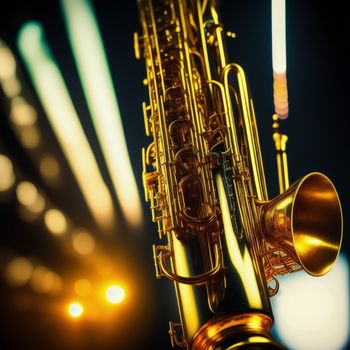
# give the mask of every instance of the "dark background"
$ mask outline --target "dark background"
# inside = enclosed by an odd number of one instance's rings
[[[51,201],[65,210],[78,226],[85,226],[94,231],[106,254],[121,268],[117,272],[134,285],[132,296],[108,321],[100,322],[84,321],[73,323],[59,315],[56,309],[63,302],[65,295],[50,297],[36,294],[26,289],[13,289],[0,279],[0,349],[139,349],[170,348],[167,332],[167,320],[178,320],[172,283],[163,280],[155,281],[151,245],[157,242],[156,228],[151,222],[148,205],[144,203],[145,226],[140,232],[132,232],[121,220],[110,237],[101,236],[89,215],[73,177],[51,131],[23,65],[21,67],[27,96],[39,111],[40,126],[44,132],[46,145],[57,155],[65,177],[60,188],[50,188],[41,181],[32,159],[17,140],[8,122],[8,103],[0,90],[0,151],[10,156],[24,177],[38,184],[44,189]],[[289,94],[290,117],[282,126],[290,138],[287,144],[291,182],[312,171],[321,171],[333,180],[342,202],[344,218],[344,232],[343,251],[349,256],[349,186],[348,182],[349,140],[348,122],[349,114],[349,70],[350,19],[349,3],[341,1],[322,2],[315,1],[287,1],[287,74]],[[221,1],[222,20],[226,29],[237,33],[237,38],[228,42],[229,59],[242,65],[248,76],[254,100],[270,198],[278,193],[274,149],[272,141],[271,120],[273,109],[271,42],[271,18],[269,1]],[[141,102],[148,99],[147,89],[141,84],[145,74],[144,62],[135,60],[133,49],[133,31],[140,31],[136,1],[100,1],[93,1],[116,89],[132,163],[140,191],[143,197],[141,177],[141,148],[149,143],[144,133]],[[30,18],[42,22],[49,44],[60,67],[84,127],[103,171],[104,165],[91,124],[65,31],[58,1],[16,1],[3,1],[0,13],[0,36],[16,53],[15,40],[19,27]],[[83,273],[90,273],[83,261],[64,252],[56,241],[47,235],[39,223],[28,224],[19,218],[14,194],[0,201],[0,245],[2,249],[14,251],[24,256],[35,256],[62,276],[66,286]],[[31,306],[22,310],[15,307],[18,295],[25,295]],[[105,174],[108,186],[111,182]]]

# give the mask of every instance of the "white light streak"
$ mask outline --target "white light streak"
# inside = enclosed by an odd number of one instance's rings
[[[281,74],[286,71],[286,39],[285,16],[285,0],[272,0],[272,37],[273,59],[273,69],[275,73]]]
[[[142,222],[142,209],[141,202],[129,157],[118,104],[108,66],[107,60],[98,26],[91,3],[85,0],[62,0],[61,2],[71,46],[75,57],[76,63],[93,122],[104,156],[121,209],[129,224],[138,228]]]
[[[276,114],[278,115],[280,119],[287,119],[289,111],[286,71],[286,32],[285,17],[286,19],[285,10],[285,0],[272,0],[271,4],[272,14],[272,52],[273,68],[274,84],[273,88],[274,92],[274,105]]]

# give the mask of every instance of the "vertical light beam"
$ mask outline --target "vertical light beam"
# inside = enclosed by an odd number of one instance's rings
[[[122,122],[117,100],[108,66],[107,60],[97,22],[91,3],[86,0],[61,0],[63,14],[70,42],[85,95],[93,122],[112,181],[122,211],[128,223],[134,227],[139,227],[142,222],[142,206],[134,175],[130,161],[123,129]]]
[[[285,0],[272,0],[271,4],[272,18],[272,53],[274,85],[273,84],[274,96],[274,101],[275,111],[280,119],[287,119],[289,111],[287,86],[286,69],[286,32],[285,17],[286,19],[285,10]]]
[[[100,173],[92,151],[83,130],[61,73],[56,63],[48,45],[45,40],[43,29],[41,25],[37,22],[31,21],[23,25],[18,35],[17,45],[26,65],[34,86],[54,132],[60,144],[90,210],[95,220],[102,228],[107,229],[111,228],[114,220],[113,202],[106,186]]]
[[[272,39],[273,61],[273,69],[275,73],[280,74],[286,72],[286,38],[285,15],[285,0],[272,0]]]

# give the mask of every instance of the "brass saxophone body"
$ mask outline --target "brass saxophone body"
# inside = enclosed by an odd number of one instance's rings
[[[311,173],[297,182],[275,199],[268,201],[263,165],[253,105],[244,71],[238,64],[227,63],[223,26],[219,19],[215,1],[157,0],[138,0],[142,36],[134,35],[136,57],[145,59],[147,76],[144,82],[148,87],[150,104],[142,103],[146,133],[153,140],[143,152],[143,181],[146,199],[150,204],[153,220],[157,225],[160,239],[167,240],[165,245],[152,246],[157,278],[166,277],[174,282],[180,318],[180,322],[170,322],[170,334],[172,345],[192,349],[281,348],[269,335],[273,318],[269,297],[278,291],[277,275],[297,271],[303,268],[312,275],[321,275],[327,272],[334,263],[339,251],[342,237],[342,216],[340,203],[335,188],[326,176],[319,173]]]

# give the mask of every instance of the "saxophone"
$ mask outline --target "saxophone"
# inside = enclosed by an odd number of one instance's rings
[[[338,195],[331,181],[323,174],[314,172],[305,176],[289,187],[285,148],[286,136],[281,134],[276,117],[273,122],[280,183],[284,184],[282,193],[272,200],[268,199],[265,177],[253,104],[244,70],[237,64],[228,62],[224,40],[224,32],[215,0],[137,0],[143,35],[134,34],[135,57],[145,59],[147,76],[143,83],[148,87],[149,101],[142,104],[146,134],[151,138],[151,143],[142,152],[145,196],[150,205],[153,222],[157,223],[159,238],[167,244],[153,245],[153,254],[157,278],[166,277],[172,281],[176,292],[180,322],[169,322],[171,346],[189,349],[218,349],[259,348],[278,349],[284,348],[274,341],[269,332],[274,321],[269,298],[278,292],[277,276],[303,269],[315,277],[325,274],[334,264],[339,252],[342,238],[342,213]]]

